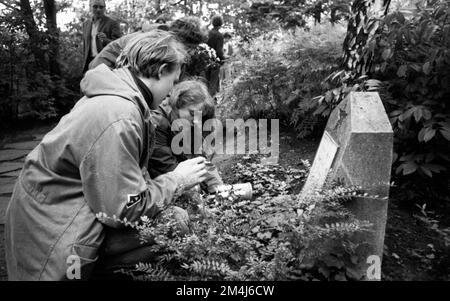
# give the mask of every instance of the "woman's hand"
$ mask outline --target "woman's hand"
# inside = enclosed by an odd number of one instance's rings
[[[191,159],[180,162],[177,166],[174,171],[178,174],[183,177],[186,190],[189,189],[198,184],[199,184],[205,180],[207,176],[207,170],[204,157],[198,157]]]

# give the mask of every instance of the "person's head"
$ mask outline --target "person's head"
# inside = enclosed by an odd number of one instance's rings
[[[92,0],[91,3],[91,10],[94,17],[97,18],[103,17],[105,15],[106,5],[105,1],[103,0]]]
[[[188,44],[199,44],[207,41],[207,33],[206,29],[202,27],[201,21],[198,17],[194,17],[190,16],[191,17],[184,17],[177,19],[170,24],[169,30],[175,34],[183,43]]]
[[[220,15],[217,15],[213,16],[211,20],[211,24],[216,28],[221,27],[223,24],[223,20],[221,16]]]
[[[179,83],[174,87],[170,94],[168,101],[169,104],[177,114],[179,118],[188,120],[192,123],[194,119],[194,115],[196,111],[202,111],[202,119],[205,120],[213,118],[215,110],[214,103],[206,85],[202,82],[197,80],[188,80]]]
[[[187,53],[182,43],[172,34],[166,31],[156,30],[136,35],[125,47],[117,59],[116,64],[117,68],[127,68],[141,79],[148,87],[152,93],[153,97],[152,109],[156,108],[168,94],[178,80],[180,75],[182,64],[186,61]]]

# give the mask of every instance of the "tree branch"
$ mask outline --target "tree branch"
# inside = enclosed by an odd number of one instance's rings
[[[384,15],[386,16],[388,14],[390,3],[391,5],[391,0],[385,0],[384,6],[385,4],[385,10]]]
[[[19,4],[20,6],[19,2],[15,1],[11,2],[13,1],[7,0],[0,0],[0,4],[4,5],[7,9],[8,8],[12,10],[18,10],[19,8]],[[15,4],[16,6],[13,5]]]
[[[162,10],[164,10],[168,7],[167,6],[171,5],[169,6],[176,6],[181,4],[184,0],[179,0],[178,2],[174,3],[170,3],[170,1],[168,1]]]

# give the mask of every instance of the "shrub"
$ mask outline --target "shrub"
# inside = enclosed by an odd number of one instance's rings
[[[222,106],[228,106],[241,116],[257,118],[264,117],[272,118],[281,117],[285,124],[289,124],[291,120],[295,122],[308,117],[301,114],[292,116],[292,110],[296,105],[321,93],[321,88],[318,84],[337,67],[337,61],[341,54],[340,43],[344,35],[344,29],[340,26],[334,26],[328,25],[315,25],[309,32],[299,28],[295,31],[276,30],[256,38],[250,42],[242,45],[236,60],[243,62],[239,75],[230,86],[225,88],[225,97]]]
[[[348,188],[330,187],[319,196],[299,199],[297,195],[291,193],[294,186],[304,180],[307,170],[262,165],[252,156],[237,164],[234,171],[238,181],[252,181],[255,185],[255,198],[251,200],[241,200],[233,193],[204,197],[201,213],[191,213],[190,232],[185,236],[176,231],[176,222],[170,213],[159,220],[143,219],[137,227],[143,240],[155,239],[156,244],[148,248],[154,255],[154,262],[142,263],[133,268],[120,271],[138,280],[312,280],[316,279],[327,280],[355,279],[356,275],[351,264],[360,261],[355,252],[358,246],[352,244],[349,240],[354,233],[370,230],[367,222],[356,220],[345,208],[345,204],[353,194],[360,191],[356,188]]]
[[[331,74],[321,85],[329,91],[305,103],[311,104],[310,111],[314,115],[319,115],[324,118],[328,117],[332,109],[352,91],[379,90],[394,131],[394,152],[393,173],[396,181],[400,182],[405,197],[409,199],[419,197],[431,200],[449,200],[449,178],[450,158],[447,153],[450,147],[450,14],[448,1],[436,0],[431,7],[419,8],[407,19],[401,12],[394,12],[381,19],[377,33],[369,40],[363,55],[373,58],[369,76],[363,76],[356,80],[350,75],[351,71],[340,70]],[[302,108],[306,104],[300,103],[297,110],[303,112]],[[302,127],[298,128],[301,134]],[[311,126],[317,126],[317,122]]]
[[[399,12],[387,16],[383,23],[384,29],[376,38],[376,58],[373,68],[373,77],[385,83],[385,91],[384,100],[395,134],[395,155],[394,166],[395,174],[402,177],[401,182],[408,185],[408,191],[414,186],[414,193],[427,198],[444,199],[450,200],[449,195],[449,177],[450,159],[448,151],[450,147],[450,3],[443,1],[437,1],[432,9],[419,8],[411,19],[407,19]]]
[[[27,36],[21,28],[11,25],[6,31],[2,31],[1,35],[0,60],[0,92],[2,96],[1,100],[0,119],[3,125],[25,118],[35,120],[47,120],[61,115],[69,111],[79,93],[79,83],[82,73],[81,51],[79,47],[82,38],[68,32],[61,32],[60,37],[60,49],[61,77],[55,76],[51,77],[48,70],[37,64],[29,49],[29,41]],[[0,27],[5,27],[5,20],[0,17]]]

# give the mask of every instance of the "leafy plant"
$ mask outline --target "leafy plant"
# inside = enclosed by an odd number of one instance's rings
[[[436,199],[448,199],[448,177],[450,165],[450,159],[447,151],[450,147],[450,18],[449,3],[445,1],[434,1],[434,5],[429,8],[419,8],[412,18],[408,19],[399,12],[387,16],[383,23],[386,30],[377,36],[378,54],[374,67],[374,75],[386,84],[387,95],[385,102],[395,133],[395,159],[394,166],[396,174],[405,178],[404,183],[413,187],[425,182],[430,189],[415,190],[416,194],[432,196]]]
[[[307,170],[287,169],[280,167],[270,167],[270,171],[286,184],[275,187],[273,174],[266,171],[252,175],[254,170],[259,170],[259,158],[252,156],[243,158],[242,164],[236,166],[237,181],[246,181],[259,182],[255,185],[256,197],[251,200],[241,200],[233,193],[226,195],[202,196],[197,201],[202,204],[203,213],[192,212],[190,218],[189,233],[183,234],[177,230],[177,222],[172,213],[168,212],[157,220],[143,219],[139,225],[128,224],[138,229],[142,240],[154,240],[155,244],[149,247],[149,253],[154,254],[152,262],[122,271],[138,280],[154,280],[164,278],[179,280],[300,280],[327,279],[332,280],[356,279],[356,275],[352,265],[362,260],[356,256],[357,245],[350,243],[352,234],[370,230],[370,223],[355,219],[345,208],[345,203],[361,191],[356,187],[347,188],[331,187],[323,191],[320,195],[300,199],[297,195],[290,192],[296,184],[303,180]],[[264,179],[259,178],[263,173],[268,174]]]
[[[191,76],[201,76],[205,77],[205,71],[209,68],[215,68],[220,67],[220,61],[216,54],[214,50],[205,43],[199,44],[194,47],[188,47],[188,53],[190,57],[189,61],[186,66],[186,73]]]
[[[327,91],[322,95],[300,103],[293,116],[303,116],[309,113],[324,119],[328,117],[334,107],[340,103],[351,91],[379,91],[394,130],[394,152],[393,173],[406,194],[406,198],[423,197],[436,200],[449,200],[449,186],[448,177],[450,165],[450,158],[447,151],[450,147],[450,108],[449,104],[450,94],[450,30],[449,5],[448,1],[435,0],[430,2],[428,7],[419,7],[408,18],[401,12],[397,11],[380,18],[374,17],[366,20],[371,33],[353,61],[350,67],[334,72],[320,84]],[[316,128],[322,128],[324,123],[313,123],[296,117],[296,127],[300,136],[306,135]]]
[[[324,90],[317,84],[338,67],[337,62],[341,55],[340,42],[344,35],[344,29],[337,25],[333,27],[329,24],[322,24],[314,27],[309,31],[302,30],[290,31],[279,29],[272,31],[252,40],[252,43],[244,43],[240,48],[236,61],[242,62],[239,76],[233,81],[231,86],[225,87],[224,98],[221,104],[225,110],[232,111],[226,116],[238,115],[253,118],[278,118],[288,126],[291,121],[296,122],[306,117],[302,114],[292,116],[292,112],[296,105],[310,99]]]

